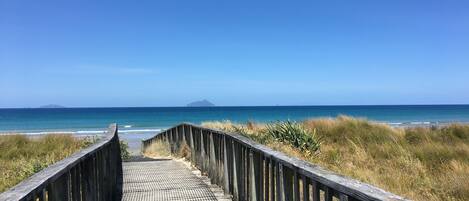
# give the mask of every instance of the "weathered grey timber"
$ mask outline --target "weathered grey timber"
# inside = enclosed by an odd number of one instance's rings
[[[117,124],[111,124],[105,137],[95,144],[76,153],[48,167],[27,179],[0,195],[0,201],[15,201],[19,200],[24,201],[34,200],[45,201],[80,200],[84,201],[93,200],[120,200],[122,196],[122,165],[117,127]]]
[[[389,201],[406,200],[406,199],[365,183],[328,171],[320,167],[273,150],[236,133],[229,133],[205,128],[187,123],[183,123],[160,133],[142,142],[144,148],[157,141],[165,141],[171,144],[171,152],[177,152],[185,142],[191,149],[191,162],[209,177],[213,183],[223,188],[226,193],[233,195],[233,200],[248,200],[307,201],[311,200],[316,201],[322,200],[331,201],[335,198],[341,201],[352,200],[358,200],[373,201],[378,200]]]
[[[211,191],[210,186],[203,182],[203,180],[192,173],[190,169],[181,162],[168,159],[157,159],[152,161],[130,162],[124,162],[123,165],[124,178],[123,193],[123,201],[148,201],[152,200],[171,201],[178,201],[197,200],[218,201],[217,196]]]

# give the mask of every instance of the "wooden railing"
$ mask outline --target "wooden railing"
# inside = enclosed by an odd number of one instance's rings
[[[70,200],[74,201],[109,200],[120,200],[122,196],[122,163],[120,153],[120,148],[117,125],[111,123],[105,137],[96,143],[50,166],[20,183],[4,193],[0,194],[0,201],[6,200],[11,201],[22,200],[57,201],[61,201]]]
[[[224,189],[225,193],[233,195],[233,200],[243,200],[298,201],[320,200],[331,201],[335,198],[342,201],[349,200],[406,200],[403,198],[378,188],[338,174],[325,170],[317,166],[299,159],[293,158],[259,144],[245,137],[235,133],[227,133],[220,131],[201,127],[186,123],[177,126],[164,131],[142,142],[143,149],[158,141],[167,141],[171,146],[171,152],[176,153],[183,146],[188,146],[191,151],[190,161],[210,178],[212,183],[219,185]]]

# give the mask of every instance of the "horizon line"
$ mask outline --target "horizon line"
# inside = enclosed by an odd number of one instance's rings
[[[233,106],[235,105],[230,106],[225,105],[205,106],[114,106],[110,107],[88,106],[80,106],[76,107],[74,106],[70,107],[66,106],[55,108],[41,108],[41,106],[37,107],[0,107],[0,109],[82,109],[105,108],[208,108],[219,107],[217,108],[226,107],[330,107],[353,106],[469,106],[469,103],[449,103],[447,104],[329,104],[307,105],[243,105]]]

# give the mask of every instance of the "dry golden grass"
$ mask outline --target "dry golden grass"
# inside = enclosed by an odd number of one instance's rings
[[[168,157],[171,156],[170,146],[167,142],[163,141],[157,141],[146,147],[143,151],[143,155],[147,157],[154,158]]]
[[[265,124],[237,125],[230,122],[204,122],[203,126],[223,130],[239,132],[261,143],[295,157],[312,162],[328,169],[374,185],[394,193],[416,200],[449,200],[460,201],[469,199],[469,125],[451,125],[439,128],[393,128],[384,124],[372,123],[363,119],[358,119],[345,116],[340,116],[335,119],[313,119],[301,122],[306,129],[315,129],[317,135],[321,137],[322,141],[319,152],[313,155],[306,154],[299,149],[285,143],[280,143],[264,132]]]
[[[162,141],[158,141],[154,142],[144,149],[142,154],[146,157],[153,158],[165,158],[170,157],[183,158],[187,160],[190,160],[191,155],[191,151],[189,146],[188,145],[184,143],[180,145],[174,154],[171,154],[170,144],[168,142]]]
[[[0,192],[4,191],[20,182],[21,181],[38,172],[51,164],[63,159],[93,142],[92,140],[78,138],[68,135],[57,135],[48,135],[32,138],[30,138],[24,135],[4,135],[0,136]]]

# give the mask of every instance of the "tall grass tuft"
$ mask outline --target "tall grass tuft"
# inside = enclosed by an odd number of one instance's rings
[[[301,124],[287,120],[288,121],[281,121],[267,125],[265,131],[266,134],[269,135],[275,139],[285,143],[288,143],[294,147],[299,149],[309,156],[317,152],[320,148],[321,140],[316,134],[316,129],[307,129]]]
[[[76,138],[69,135],[63,135],[55,134],[31,138],[24,135],[8,135],[0,136],[0,193],[15,185],[21,181],[49,166],[49,165],[65,158],[84,147],[90,145],[94,140],[90,139]]]
[[[170,144],[165,141],[156,141],[148,146],[144,149],[142,154],[147,157],[154,158],[166,157],[170,157],[171,155]]]

